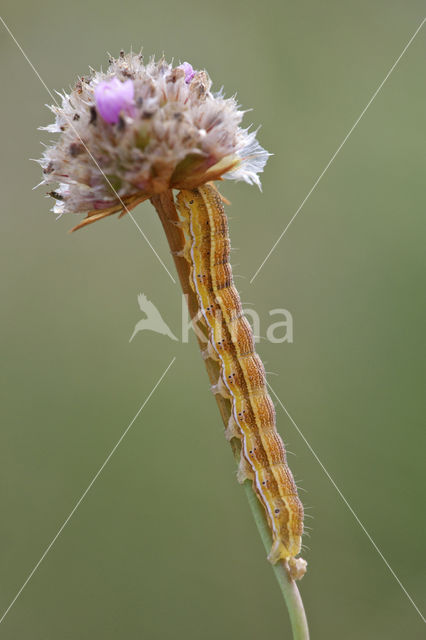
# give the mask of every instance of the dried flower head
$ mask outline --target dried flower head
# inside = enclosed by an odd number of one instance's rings
[[[41,129],[61,134],[58,141],[47,148],[40,162],[43,169],[43,184],[59,184],[50,194],[57,200],[53,212],[60,214],[67,212],[89,212],[85,224],[122,210],[131,208],[143,200],[168,189],[194,188],[208,181],[224,178],[260,184],[258,175],[263,169],[269,154],[257,143],[256,132],[240,128],[243,115],[234,98],[224,99],[222,92],[210,93],[211,81],[205,71],[195,71],[187,61],[175,68],[163,59],[144,64],[141,55],[121,53],[119,59],[111,59],[107,73],[92,71],[90,76],[80,78],[70,94],[62,94],[62,106],[50,106],[56,117],[55,123]]]

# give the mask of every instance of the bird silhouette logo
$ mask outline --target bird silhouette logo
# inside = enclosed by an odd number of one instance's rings
[[[153,303],[141,292],[138,296],[138,303],[141,310],[146,316],[146,318],[141,319],[135,326],[132,336],[130,338],[129,342],[131,342],[137,333],[141,331],[148,330],[167,336],[176,342],[178,339],[173,333],[163,319],[160,313]]]

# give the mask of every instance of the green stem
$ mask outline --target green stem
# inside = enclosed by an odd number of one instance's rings
[[[307,620],[302,599],[295,581],[291,579],[283,562],[279,562],[272,566],[272,567],[288,609],[294,640],[309,640],[309,632]],[[243,486],[257,527],[263,542],[265,549],[269,553],[272,542],[270,532],[264,514],[263,509],[252,487],[251,481],[245,481]]]
[[[184,237],[181,229],[175,224],[179,219],[174,203],[172,192],[168,191],[150,199],[159,215],[172,253],[183,291],[187,298],[190,317],[195,317],[198,311],[198,303],[195,295],[189,285],[189,265],[185,259],[175,254],[182,249],[184,242]],[[309,631],[302,600],[295,581],[291,578],[284,562],[279,562],[272,566],[288,610],[293,633],[293,640],[309,640]],[[272,543],[270,532],[263,509],[253,489],[251,481],[247,481],[243,484],[254,519],[267,552],[269,553]],[[225,427],[228,423],[230,412],[230,403],[217,394],[216,399]],[[204,361],[211,383],[217,382],[219,372],[218,365],[211,358]],[[240,459],[240,443],[234,438],[231,445],[237,464]],[[200,343],[200,348],[204,348],[204,344]]]

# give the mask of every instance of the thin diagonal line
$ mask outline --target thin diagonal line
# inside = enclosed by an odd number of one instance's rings
[[[251,285],[287,231],[290,226],[305,204],[327,171],[358,124],[394,70],[425,23],[426,18],[424,18],[386,75],[353,125],[325,167],[284,229],[250,280]]]
[[[84,148],[100,172],[126,212],[127,212],[137,228],[173,282],[176,284],[176,281],[169,271],[145,234],[129,210],[106,175],[101,168],[99,164],[77,131],[72,121],[68,117],[64,116],[68,123],[68,124],[79,139]],[[31,61],[19,43],[2,17],[0,15],[0,20],[5,28],[40,81],[58,108],[61,108],[55,97],[46,84],[40,74]]]
[[[267,383],[274,396],[301,437],[329,480],[332,484],[347,507],[367,537],[387,567],[410,602],[425,623],[426,622],[425,618],[411,596],[408,592],[371,536],[351,506],[322,462],[286,408],[274,390],[269,383]]]
[[[175,356],[165,370],[123,433],[83,493],[63,523],[54,537],[46,548],[42,555],[11,602],[0,619],[1,624],[23,591],[41,564],[72,517],[75,513],[113,455],[142,411],[165,376],[177,358]]]

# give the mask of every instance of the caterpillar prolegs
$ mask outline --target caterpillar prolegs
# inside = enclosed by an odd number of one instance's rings
[[[264,366],[255,351],[253,334],[249,323],[243,314],[239,295],[233,283],[232,270],[229,262],[230,244],[227,219],[219,193],[212,185],[206,184],[196,189],[180,191],[177,197],[177,208],[182,218],[182,227],[185,238],[185,246],[181,253],[190,264],[190,285],[197,297],[201,321],[205,327],[208,339],[205,356],[217,360],[220,370],[219,380],[212,390],[229,399],[231,406],[231,415],[226,432],[227,439],[239,438],[241,442],[241,458],[238,473],[239,482],[250,479],[256,494],[264,508],[272,536],[273,543],[268,558],[273,564],[280,560],[292,559],[300,552],[303,529],[303,507],[298,497],[296,485],[287,463],[284,445],[276,429],[274,406],[267,390]]]

